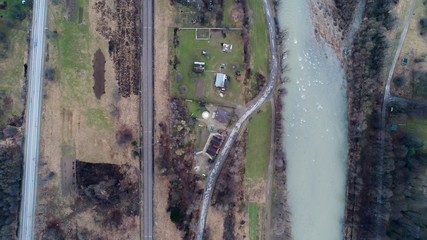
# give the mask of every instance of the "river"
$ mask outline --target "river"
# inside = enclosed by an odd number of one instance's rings
[[[342,239],[342,222],[344,214],[346,174],[348,126],[346,112],[346,89],[343,70],[335,54],[328,45],[316,41],[310,16],[311,12],[308,0],[282,0],[277,12],[280,29],[288,29],[288,35],[285,41],[288,51],[285,61],[291,69],[283,74],[290,79],[285,85],[288,93],[284,100],[285,104],[284,113],[285,125],[284,148],[287,159],[287,174],[288,202],[290,206],[292,235],[295,240],[305,240],[309,239],[326,240]]]

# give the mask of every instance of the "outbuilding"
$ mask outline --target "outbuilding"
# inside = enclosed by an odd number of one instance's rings
[[[226,74],[222,73],[217,73],[216,76],[215,83],[215,87],[220,88],[225,88],[226,86],[227,77]]]
[[[193,67],[193,71],[197,73],[201,73],[205,71],[205,63],[203,62],[194,62]]]

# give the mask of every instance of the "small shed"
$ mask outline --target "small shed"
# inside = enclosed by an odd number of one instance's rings
[[[393,124],[392,126],[391,124],[391,131],[396,131],[397,129],[397,125]]]
[[[205,71],[205,63],[203,62],[194,62],[193,67],[193,71],[197,73],[201,73]]]
[[[222,109],[217,109],[215,113],[215,120],[216,120],[223,123],[227,123],[230,119],[231,117],[229,112]]]
[[[232,44],[221,43],[222,47],[222,51],[225,52],[231,52],[232,50]]]
[[[403,58],[402,60],[402,64],[406,65],[408,63],[408,59],[407,58]]]

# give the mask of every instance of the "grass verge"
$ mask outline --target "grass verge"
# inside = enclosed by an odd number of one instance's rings
[[[270,157],[271,133],[272,111],[270,102],[266,102],[260,109],[259,112],[255,113],[250,121],[248,125],[248,141],[246,151],[245,177],[250,178],[260,178],[267,179],[269,161]]]
[[[249,219],[249,236],[250,240],[256,240],[258,235],[257,232],[258,234],[258,205],[259,204],[250,202],[248,203]]]

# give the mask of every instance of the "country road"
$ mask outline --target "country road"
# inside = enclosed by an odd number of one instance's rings
[[[24,168],[22,190],[22,196],[20,217],[19,236],[20,239],[33,239],[34,233],[34,223],[35,207],[37,191],[37,173],[39,153],[39,140],[40,124],[43,71],[44,55],[44,47],[47,4],[47,0],[34,0],[33,8],[32,28],[30,46],[30,63],[27,102],[28,103],[26,113],[24,152]]]
[[[273,92],[277,82],[278,62],[275,22],[273,16],[269,0],[263,0],[268,26],[271,55],[270,72],[269,81],[261,94],[250,106],[239,120],[237,121],[223,147],[216,159],[215,165],[210,172],[207,180],[203,196],[199,220],[196,236],[196,240],[202,240],[209,205],[215,185],[217,179],[223,164],[240,131],[240,130],[244,123],[250,116],[253,113],[270,97]]]
[[[153,0],[143,0],[143,10],[142,14],[143,20],[142,38],[143,36],[142,57],[142,110],[143,132],[143,152],[142,156],[143,162],[143,219],[143,239],[153,239]]]
[[[387,107],[391,100],[392,100],[390,92],[390,85],[393,75],[395,67],[399,58],[402,47],[409,27],[411,18],[415,7],[416,0],[413,0],[410,11],[408,16],[402,33],[400,39],[399,44],[394,57],[392,65],[389,72],[384,92],[384,96],[382,108],[381,113],[381,124],[382,130],[380,136],[380,143],[381,145],[379,166],[378,167],[381,172],[382,173],[383,169],[384,157],[385,136],[386,128],[386,115]],[[382,214],[380,213],[382,204],[383,178],[383,174],[379,174],[377,174],[377,181],[378,189],[376,210],[375,210],[377,218],[376,219],[377,233],[385,232],[385,229],[379,229],[384,228],[384,224],[381,223],[381,218]],[[380,238],[383,236],[379,235],[376,237]]]

